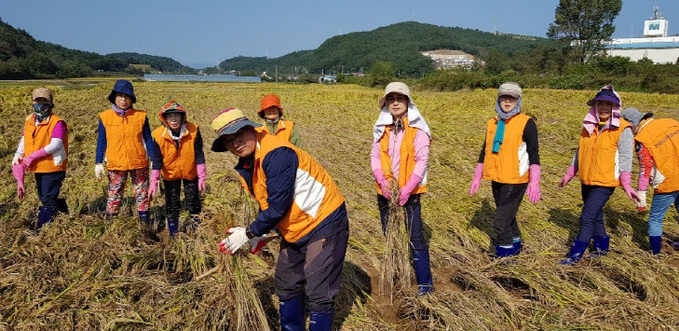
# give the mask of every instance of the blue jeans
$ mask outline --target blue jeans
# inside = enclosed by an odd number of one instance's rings
[[[676,203],[679,196],[679,191],[654,194],[652,201],[648,223],[648,236],[662,236],[663,220],[668,209],[674,203],[677,210],[679,213],[679,208]]]
[[[580,228],[577,240],[582,242],[589,243],[593,236],[606,236],[606,232],[603,217],[603,208],[616,188],[612,187],[595,186],[582,184],[581,189],[583,203],[580,219]]]

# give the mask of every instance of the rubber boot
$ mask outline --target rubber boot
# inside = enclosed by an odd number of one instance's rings
[[[328,331],[332,330],[333,321],[334,313],[332,312],[328,313],[314,312],[310,312],[310,318],[309,331]]]
[[[50,207],[42,206],[40,206],[39,209],[37,224],[36,229],[38,230],[44,225],[52,221],[53,219],[54,213],[54,209]]]
[[[661,249],[661,236],[649,236],[649,240],[651,248],[653,255],[658,255]]]
[[[579,241],[576,239],[573,244],[569,253],[567,254],[566,259],[561,260],[559,263],[563,265],[575,265],[582,257],[586,249],[587,249],[588,243],[586,242]]]
[[[60,198],[58,199],[57,200],[57,210],[59,213],[68,214],[69,214],[69,209],[65,199],[61,198]]]
[[[426,295],[430,293],[434,290],[433,283],[432,275],[430,265],[430,258],[428,249],[424,249],[420,250],[412,250],[413,260],[413,264],[415,271],[416,278],[418,286],[418,291],[417,295],[420,296]]]
[[[522,249],[522,243],[520,238],[518,239],[514,239],[513,244],[513,249],[512,256],[519,255]]]
[[[201,222],[201,220],[198,215],[191,215],[190,219],[186,222],[185,231],[188,233],[195,233],[196,230],[198,226]]]
[[[170,238],[173,238],[177,232],[179,227],[179,223],[178,219],[174,219],[168,218],[167,221]]]
[[[499,245],[495,245],[496,250],[496,254],[497,258],[503,258],[512,256],[514,254],[515,250],[513,245],[510,247],[503,247]]]
[[[291,299],[279,302],[281,331],[305,331],[305,310],[303,296],[300,295]]]
[[[670,245],[672,246],[674,250],[679,250],[679,242],[674,242]]]
[[[140,221],[148,225],[150,225],[150,216],[148,211],[138,211]]]
[[[587,257],[593,258],[602,256],[606,255],[609,250],[610,237],[608,236],[594,236],[593,238],[595,251]]]

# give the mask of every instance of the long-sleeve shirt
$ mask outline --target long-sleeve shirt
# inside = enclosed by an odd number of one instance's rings
[[[618,141],[618,164],[620,172],[631,172],[634,154],[634,135],[631,128],[627,127],[622,132]],[[579,146],[576,150],[572,159],[571,165],[575,167],[577,172],[579,162],[578,158],[579,150]]]
[[[101,120],[99,118],[98,133],[97,146],[96,150],[95,163],[99,164],[103,162],[105,157],[107,146],[106,129]],[[144,146],[146,150],[149,159],[153,160],[153,146],[152,148],[153,141],[149,124],[148,118],[146,118],[143,126],[142,133],[142,137],[144,141]]]
[[[424,131],[418,130],[415,136],[414,144],[415,154],[415,166],[413,170],[412,175],[423,177],[428,166],[430,143],[430,138]],[[394,132],[392,129],[388,147],[388,153],[391,159],[392,171],[394,178],[398,178],[401,159],[401,146],[405,132],[404,128]],[[373,143],[371,153],[371,167],[374,173],[375,170],[382,169],[381,160],[380,141],[378,140],[377,142]]]
[[[203,148],[203,142],[202,137],[200,132],[200,128],[198,128],[196,134],[196,138],[194,142],[194,146],[195,164],[205,164],[205,158]],[[152,144],[153,148],[152,159],[152,170],[158,170],[162,169],[163,163],[163,155],[157,142],[153,140]],[[174,140],[176,149],[180,148],[179,147],[179,140]]]
[[[529,160],[529,164],[531,165],[535,164],[540,165],[539,149],[538,136],[538,132],[536,124],[534,120],[531,117],[526,123],[524,130],[522,134],[522,139],[526,144],[526,150],[528,154]],[[478,161],[478,163],[483,163],[485,159],[485,151],[486,143],[484,140],[481,150]]]
[[[296,153],[288,147],[278,147],[269,152],[262,161],[261,166],[266,179],[267,203],[269,207],[265,210],[260,210],[256,219],[249,225],[248,230],[257,236],[261,236],[272,230],[290,210],[294,201],[296,177],[299,166],[299,160]],[[343,208],[338,208],[317,225],[311,232],[295,242],[295,245],[304,245],[311,236],[323,236],[333,234],[347,226],[346,221],[341,218]],[[253,193],[253,170],[254,156],[240,158],[239,162],[235,168],[247,185],[249,190]]]
[[[293,126],[290,138],[290,143],[299,148],[302,148],[301,136],[297,129],[297,125],[293,125]],[[266,121],[265,121],[264,125],[266,125],[269,131],[273,133],[277,132],[279,122],[274,123],[270,123]]]
[[[50,143],[44,147],[46,154],[51,154],[63,147],[63,140],[65,137],[66,131],[67,129],[64,121],[59,121],[55,126],[52,132]],[[23,133],[16,151],[17,154],[24,155],[24,138]]]

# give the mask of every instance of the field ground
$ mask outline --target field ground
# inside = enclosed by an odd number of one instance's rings
[[[494,206],[489,182],[484,181],[478,195],[470,199],[468,190],[484,134],[486,120],[494,115],[495,90],[444,92],[413,91],[414,100],[433,131],[428,192],[423,199],[423,216],[430,236],[436,293],[420,300],[407,291],[392,303],[377,289],[383,242],[369,162],[372,126],[377,116],[377,101],[383,90],[343,85],[310,85],[134,82],[138,109],[146,109],[153,129],[161,124],[156,113],[169,95],[185,106],[190,120],[201,126],[205,144],[209,191],[204,200],[203,224],[194,235],[180,234],[170,242],[163,234],[158,242],[140,230],[131,199],[124,206],[131,214],[106,221],[103,216],[106,183],[94,179],[97,113],[108,107],[106,99],[113,82],[50,81],[46,82],[7,82],[0,84],[0,170],[5,173],[0,182],[0,329],[117,329],[235,329],[235,304],[223,271],[200,280],[194,278],[229,260],[220,254],[217,244],[228,226],[244,223],[244,206],[248,203],[238,187],[233,155],[208,151],[215,134],[208,126],[213,116],[226,107],[238,107],[254,120],[261,96],[272,92],[280,95],[286,116],[298,124],[305,149],[323,164],[339,185],[347,200],[351,232],[335,322],[342,330],[458,329],[463,330],[554,329],[679,329],[679,252],[672,252],[668,242],[679,239],[678,215],[673,209],[665,219],[664,247],[660,256],[651,256],[646,235],[646,214],[636,212],[633,204],[619,188],[605,208],[605,221],[611,236],[611,252],[603,258],[582,260],[576,267],[558,266],[577,233],[581,199],[577,179],[564,189],[556,187],[577,145],[582,119],[593,91],[576,91],[531,89],[524,91],[524,112],[534,117],[538,125],[542,166],[542,201],[533,205],[525,199],[517,216],[526,246],[522,255],[503,262],[494,261],[492,243]],[[71,210],[38,233],[31,231],[39,203],[32,176],[27,176],[27,198],[18,201],[10,164],[21,133],[23,119],[30,114],[30,90],[41,83],[55,89],[55,110],[69,125],[69,168],[62,192]],[[243,257],[247,272],[263,304],[271,328],[278,328],[277,300],[273,292],[273,269],[278,242],[272,242],[269,254]],[[623,105],[654,112],[659,117],[679,118],[679,96],[622,92]],[[161,220],[163,198],[154,201],[152,213]]]

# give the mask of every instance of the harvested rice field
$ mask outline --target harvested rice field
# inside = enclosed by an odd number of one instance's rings
[[[105,219],[106,182],[94,179],[97,114],[109,106],[106,99],[114,81],[45,81],[0,84],[0,207],[0,330],[250,330],[279,328],[278,300],[274,292],[273,272],[280,240],[271,240],[269,250],[256,255],[222,256],[218,245],[227,227],[245,224],[255,205],[239,188],[234,155],[208,151],[215,134],[208,125],[220,110],[236,106],[254,120],[263,94],[279,94],[286,117],[297,124],[305,149],[329,171],[346,198],[350,222],[349,246],[343,270],[342,289],[336,301],[335,328],[345,330],[508,330],[522,329],[679,330],[679,252],[673,252],[669,242],[679,241],[678,216],[674,208],[666,215],[661,255],[651,256],[646,231],[648,213],[639,213],[621,189],[617,190],[603,211],[611,240],[611,253],[601,258],[584,258],[575,266],[559,266],[577,233],[581,203],[578,179],[561,189],[557,186],[576,149],[587,101],[596,91],[526,89],[523,98],[523,112],[535,118],[540,136],[542,200],[533,205],[525,198],[517,216],[525,246],[520,256],[497,261],[492,248],[494,204],[489,181],[483,181],[479,193],[470,199],[468,193],[488,119],[494,115],[495,90],[436,92],[413,89],[412,96],[432,130],[428,193],[422,198],[422,212],[430,244],[435,293],[417,298],[415,284],[393,295],[379,289],[385,247],[369,160],[373,124],[382,90],[350,85],[317,85],[133,82],[138,102],[134,108],[147,110],[152,129],[161,125],[157,113],[163,101],[170,95],[186,108],[189,120],[201,126],[205,145],[208,191],[204,198],[202,223],[194,233],[180,233],[170,241],[165,230],[156,235],[140,228],[129,182],[120,217]],[[27,196],[19,201],[10,167],[25,117],[31,113],[30,91],[41,84],[53,89],[55,110],[69,125],[69,164],[62,192],[71,210],[37,232],[33,230],[39,203],[32,174],[26,177]],[[679,96],[623,92],[623,106],[656,113],[656,117],[679,117]],[[164,221],[163,196],[153,201],[151,212],[156,222]],[[633,180],[635,188],[637,166],[635,161]]]

